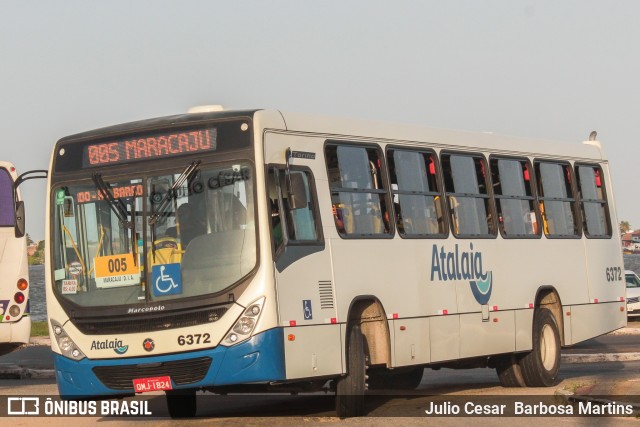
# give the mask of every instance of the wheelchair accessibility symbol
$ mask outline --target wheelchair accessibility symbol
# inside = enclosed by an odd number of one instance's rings
[[[311,300],[303,300],[303,307],[304,319],[307,320],[311,320],[312,318],[312,309]]]
[[[152,275],[153,291],[155,296],[162,296],[178,294],[182,294],[182,289],[180,265],[179,263],[156,265],[152,267]]]

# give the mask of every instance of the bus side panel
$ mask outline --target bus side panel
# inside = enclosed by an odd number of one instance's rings
[[[586,269],[589,279],[589,290],[590,302],[604,302],[624,300],[626,293],[625,285],[624,262],[621,251],[622,244],[618,230],[618,221],[608,163],[601,163],[602,171],[605,177],[605,195],[608,200],[609,221],[612,237],[603,239],[593,238],[583,238],[586,257]],[[619,313],[620,317],[626,318],[626,313]]]
[[[571,324],[571,344],[575,344],[625,326],[626,324],[626,312],[625,308],[626,302],[618,302],[591,304],[572,306],[570,309],[571,314],[570,318]]]
[[[22,291],[26,298],[22,304],[14,303],[13,296],[18,291],[17,286],[18,279],[25,278],[29,283],[27,256],[26,237],[15,239],[14,228],[7,228],[0,229],[0,257],[1,261],[0,268],[0,343],[28,343],[31,330],[31,318],[26,314],[29,298],[29,289]],[[15,304],[20,308],[20,316],[10,321],[9,308]]]
[[[625,278],[623,262],[621,251],[621,244],[618,238],[606,239],[588,239],[584,238],[586,257],[586,269],[588,277],[589,293],[590,302],[605,302],[618,301],[625,296]]]
[[[371,295],[377,298],[382,304],[388,319],[441,315],[446,311],[449,315],[457,312],[455,282],[430,281],[430,262],[432,255],[432,244],[425,244],[423,240],[402,240],[397,235],[395,239],[342,239],[338,237],[331,240],[332,261],[334,268],[336,299],[338,303],[338,321],[344,321],[347,317],[349,306],[356,296]],[[325,235],[331,233],[336,235],[335,226],[332,222],[329,228],[325,228]],[[457,326],[454,333],[458,333]]]
[[[284,328],[284,341],[286,366],[286,379],[305,378],[338,374],[342,373],[342,357],[340,324],[320,325],[302,327],[290,327]]]
[[[524,351],[532,350],[532,329],[534,310],[532,309],[524,309],[514,311],[515,323],[515,352]],[[565,332],[566,330],[566,324],[569,322],[565,322]]]
[[[429,333],[430,325],[430,318],[414,318],[412,319],[398,319],[392,321],[392,327],[394,331],[394,355],[393,366],[396,367],[419,364],[425,364],[430,362]]]
[[[330,251],[326,246],[324,250],[305,256],[288,266],[281,272],[276,272],[278,299],[278,308],[279,318],[282,326],[290,326],[292,321],[298,326],[306,326],[329,323],[336,318],[334,287],[332,282]],[[290,246],[287,251],[293,252],[298,249]]]
[[[459,316],[440,316],[430,318],[430,338],[431,362],[455,360],[460,358],[460,337],[459,333],[460,327],[460,320]]]
[[[482,321],[482,313],[473,313],[460,315],[460,357],[463,358],[483,355],[513,352],[515,349],[514,337],[515,333],[515,320],[514,311],[502,311],[498,312],[490,312],[488,321]]]

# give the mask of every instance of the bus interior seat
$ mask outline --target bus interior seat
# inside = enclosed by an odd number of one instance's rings
[[[186,293],[201,294],[211,291],[211,287],[217,288],[220,284],[224,285],[220,289],[225,288],[246,275],[255,264],[256,247],[252,236],[246,236],[246,233],[253,233],[253,230],[229,230],[216,233],[207,234],[196,237],[191,241],[182,258],[181,271]]]

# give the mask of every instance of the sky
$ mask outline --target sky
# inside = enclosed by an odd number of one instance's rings
[[[539,138],[578,144],[595,129],[610,161],[618,218],[640,229],[639,149],[640,73],[640,1],[538,0],[309,1],[299,0],[180,1],[0,0],[0,133],[0,159],[12,161],[20,171],[48,168],[52,147],[61,137],[95,128],[147,118],[183,113],[193,105],[220,104],[230,108],[265,108]],[[35,241],[44,238],[46,184],[41,180],[25,182],[21,188],[27,209],[27,231]]]

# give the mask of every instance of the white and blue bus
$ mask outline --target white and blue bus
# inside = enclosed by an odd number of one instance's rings
[[[558,382],[560,349],[626,325],[624,272],[608,163],[595,136],[581,144],[566,144],[499,136],[312,116],[269,110],[198,112],[119,125],[66,137],[56,143],[49,174],[47,304],[59,392],[63,398],[119,396],[164,389],[171,416],[193,416],[196,412],[196,392],[334,390],[339,416],[361,416],[366,388],[416,388],[426,367],[495,367],[502,386],[551,386]]]
[[[0,346],[5,349],[29,342],[31,330],[31,319],[29,315],[29,280],[28,273],[27,240],[25,229],[25,208],[18,186],[27,179],[43,177],[46,171],[31,171],[18,176],[15,166],[11,163],[6,161],[0,161]]]

